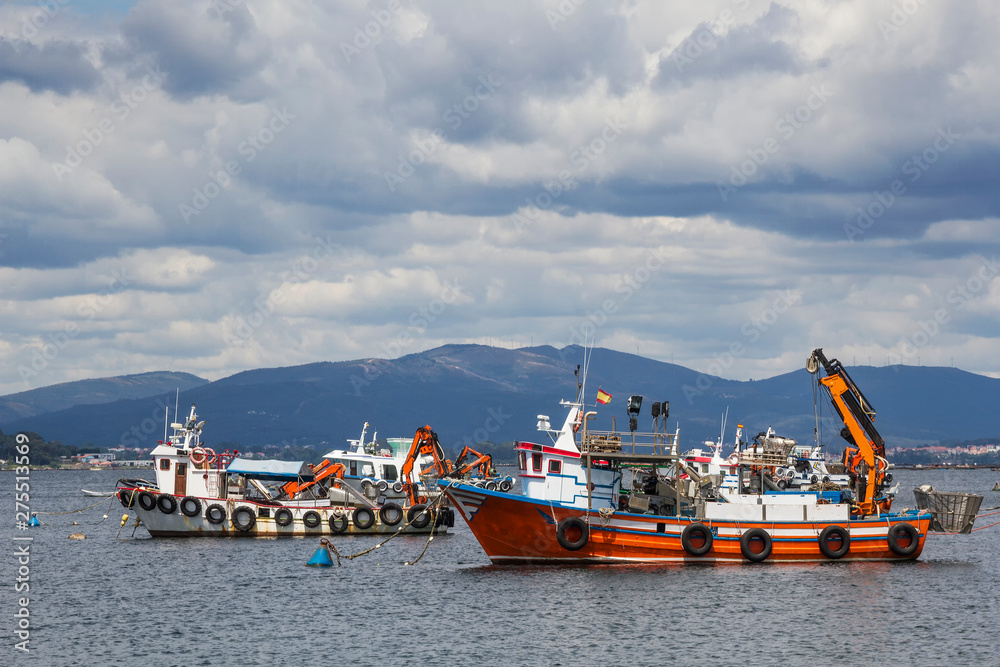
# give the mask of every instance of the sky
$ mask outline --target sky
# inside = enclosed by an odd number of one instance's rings
[[[764,378],[801,368],[815,346],[851,365],[946,365],[1000,378],[1000,69],[1000,8],[987,0],[953,3],[906,0],[623,2],[552,0],[503,2],[235,0],[45,1],[0,4],[0,394],[80,379],[159,370],[185,371],[213,380],[247,369],[366,358],[393,358],[454,342],[510,347],[594,343],[734,379]]]

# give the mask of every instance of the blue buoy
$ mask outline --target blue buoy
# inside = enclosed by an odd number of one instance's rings
[[[333,564],[328,550],[325,545],[321,545],[316,551],[311,559],[308,561],[307,566],[320,567],[331,567]]]
[[[35,514],[32,514],[29,524],[30,527],[37,527],[42,525]]]

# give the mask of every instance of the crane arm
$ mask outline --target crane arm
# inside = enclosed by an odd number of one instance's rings
[[[467,445],[456,459],[452,470],[448,476],[458,478],[463,477],[467,474],[477,472],[480,477],[487,478],[493,476],[494,472],[493,469],[492,456],[488,454],[481,454]],[[470,461],[466,462],[466,457],[471,457]]]
[[[817,372],[819,364],[823,366],[826,376],[818,378],[818,382],[827,390],[833,405],[845,426],[841,433],[842,437],[858,450],[857,455],[847,457],[847,467],[857,478],[858,505],[863,515],[876,513],[880,508],[875,499],[882,489],[888,465],[885,455],[885,445],[884,440],[873,424],[876,412],[839,361],[827,359],[820,347],[811,355],[808,366],[810,372]],[[888,509],[887,500],[884,509]]]
[[[315,466],[310,466],[314,474],[313,479],[307,482],[301,482],[298,480],[288,482],[281,487],[284,496],[288,498],[293,498],[298,494],[306,490],[332,476],[336,478],[343,479],[345,471],[344,464],[337,462],[332,462],[325,458],[321,463]]]
[[[410,449],[403,463],[400,476],[403,484],[403,490],[411,506],[420,502],[417,493],[417,486],[412,480],[412,474],[418,458],[422,456],[430,456],[433,461],[432,465],[425,469],[419,471],[420,475],[436,472],[439,477],[444,477],[451,473],[451,464],[446,458],[437,436],[429,426],[420,427],[416,432]]]

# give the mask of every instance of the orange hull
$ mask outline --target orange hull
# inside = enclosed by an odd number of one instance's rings
[[[530,562],[588,563],[607,562],[749,562],[740,539],[751,529],[762,529],[770,539],[770,554],[761,560],[769,562],[812,562],[830,560],[820,548],[819,534],[829,526],[837,526],[849,534],[849,545],[840,561],[887,561],[916,559],[922,551],[931,520],[931,513],[904,513],[840,522],[702,520],[712,534],[711,547],[704,555],[694,556],[684,549],[681,538],[685,527],[698,522],[694,519],[616,512],[602,518],[601,513],[455,483],[444,491],[463,517],[491,561],[496,564]],[[557,537],[557,526],[574,516],[590,526],[584,545],[572,550],[564,547]],[[912,540],[897,540],[897,550],[908,552],[903,556],[890,548],[890,528],[903,522],[913,527],[916,538]]]

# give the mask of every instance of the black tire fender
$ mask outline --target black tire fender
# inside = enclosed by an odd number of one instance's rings
[[[332,533],[339,534],[346,532],[349,524],[346,515],[338,514],[331,514],[328,519],[328,524]]]
[[[819,536],[819,548],[822,554],[827,558],[836,560],[841,558],[849,552],[850,546],[850,536],[847,530],[842,527],[834,525],[830,525],[823,529]],[[829,544],[830,538],[836,534],[842,545],[837,549],[833,549]]]
[[[771,555],[772,547],[772,538],[763,528],[753,528],[743,533],[740,539],[740,544],[742,555],[748,560],[752,562],[761,562],[767,559]],[[750,547],[751,542],[756,539],[760,539],[763,543],[763,548],[759,553],[753,551]]]
[[[426,527],[430,522],[432,517],[430,512],[425,504],[422,503],[410,506],[407,512],[407,520],[411,528],[420,529]]]
[[[134,506],[136,502],[137,491],[133,489],[121,489],[118,493],[118,498],[122,506],[126,508],[130,508]]]
[[[282,507],[276,510],[274,516],[274,520],[277,525],[283,527],[290,525],[293,520],[293,514],[290,509]]]
[[[391,502],[386,502],[379,510],[379,518],[384,525],[390,526],[394,526],[400,523],[404,516],[402,509],[397,503]]]
[[[157,506],[157,500],[150,491],[141,491],[138,495],[137,501],[140,508],[146,511],[153,511]]]
[[[366,507],[357,507],[352,514],[352,521],[356,528],[363,530],[370,528],[374,525],[376,518],[375,512],[371,509]]]
[[[589,538],[589,527],[585,521],[579,517],[566,517],[557,524],[556,534],[557,540],[562,547],[569,551],[576,551],[582,548],[587,542]],[[580,532],[580,537],[575,540],[571,540],[566,537],[566,531],[574,528]]]
[[[172,495],[164,493],[158,497],[156,504],[160,511],[165,514],[172,514],[177,510],[178,504],[176,500]]]
[[[896,555],[904,557],[912,555],[917,549],[919,545],[919,534],[916,528],[911,524],[906,522],[902,522],[893,525],[889,530],[887,534],[888,545],[891,551]],[[910,543],[906,548],[899,545],[899,537],[904,533],[909,537]]]
[[[322,520],[318,512],[312,510],[308,510],[302,516],[303,525],[307,528],[316,528],[321,524]]]
[[[207,507],[205,511],[205,518],[210,524],[217,525],[221,524],[226,518],[226,510],[222,505],[216,504],[212,504]]]
[[[198,498],[191,496],[185,496],[180,503],[180,511],[187,517],[192,518],[200,516],[202,508],[201,502]]]
[[[241,532],[248,532],[256,525],[256,514],[250,507],[242,506],[236,508],[233,512],[231,519],[234,528]],[[240,516],[246,516],[246,521],[242,520]]]
[[[708,553],[713,548],[713,535],[711,529],[703,523],[695,522],[686,526],[681,535],[681,544],[685,552],[693,556],[702,556]],[[700,547],[694,547],[691,541],[692,536],[701,534],[704,540],[704,544]]]

